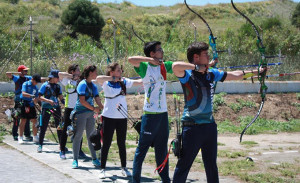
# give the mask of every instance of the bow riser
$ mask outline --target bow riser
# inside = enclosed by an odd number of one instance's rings
[[[210,35],[209,38],[209,43],[212,49],[213,53],[213,59],[215,59],[213,60],[218,59],[218,52],[216,47],[216,43],[215,39],[217,38],[213,37],[213,35]],[[216,65],[215,63],[214,68],[216,68],[217,63]]]

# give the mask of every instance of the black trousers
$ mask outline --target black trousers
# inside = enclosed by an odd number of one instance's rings
[[[218,183],[219,181],[217,162],[217,127],[216,123],[208,123],[210,124],[205,124],[197,126],[183,126],[182,135],[182,155],[178,161],[176,167],[173,178],[173,183],[185,183],[189,172],[192,165],[200,149],[201,149],[202,158],[204,165],[206,174],[207,182],[210,183]]]
[[[52,114],[55,122],[55,127],[57,128],[61,121],[61,110],[59,106],[58,108],[54,108],[50,109],[46,108],[42,108],[42,125],[40,122],[40,128],[39,141],[39,145],[43,145],[43,143],[45,135],[48,125],[51,116]],[[57,130],[58,139],[60,140],[61,134],[61,130]],[[52,110],[53,112],[49,111]]]
[[[103,116],[103,127],[102,125],[103,133],[103,146],[101,150],[101,167],[103,170],[106,166],[106,164],[109,148],[110,148],[114,132],[116,130],[118,149],[119,147],[119,154],[121,161],[121,165],[122,167],[126,167],[126,147],[125,143],[127,130],[127,119],[118,119],[108,118]]]
[[[70,115],[73,110],[73,108],[65,108],[64,115],[64,123],[61,136],[60,141],[60,149],[63,150],[64,150],[67,142],[67,138],[68,138],[66,131],[67,133],[67,128],[72,122],[70,118]],[[81,142],[80,149],[81,151],[82,143],[82,139]]]

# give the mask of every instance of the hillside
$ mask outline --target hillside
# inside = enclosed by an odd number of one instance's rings
[[[77,62],[82,66],[93,63],[101,67],[102,73],[106,64],[107,56],[104,51],[97,48],[90,38],[84,35],[78,35],[77,41],[68,36],[68,30],[60,30],[62,12],[67,8],[71,1],[43,0],[20,1],[16,4],[11,4],[4,0],[0,0],[0,52],[1,68],[7,67],[5,63],[28,29],[29,16],[32,16],[34,24],[33,29],[33,51],[34,71],[46,76],[53,59],[61,70],[65,70],[68,63]],[[142,44],[133,34],[130,25],[134,25],[136,32],[147,41],[152,40],[161,40],[163,44],[166,59],[175,60],[186,60],[185,52],[188,45],[194,41],[194,31],[193,22],[197,28],[197,40],[208,41],[208,31],[204,23],[182,4],[167,7],[163,6],[155,7],[142,7],[126,2],[120,4],[108,3],[93,3],[100,8],[100,13],[107,22],[102,31],[101,40],[111,59],[122,63],[125,67],[127,76],[134,76],[133,69],[127,65],[127,57],[131,55],[143,55]],[[263,36],[268,54],[278,54],[279,50],[287,56],[282,67],[275,68],[272,73],[285,72],[295,72],[300,70],[300,63],[298,62],[300,55],[300,31],[290,24],[290,17],[298,3],[288,0],[272,0],[252,3],[236,3],[237,7],[248,16],[256,25],[263,27],[270,18],[275,18],[280,21],[280,26],[268,27],[263,30]],[[202,15],[209,24],[215,36],[217,36],[218,50],[230,50],[230,54],[226,53],[222,54],[219,66],[224,66],[246,64],[253,64],[258,62],[258,53],[256,49],[254,32],[250,29],[250,35],[246,35],[248,30],[240,28],[247,22],[231,7],[230,3],[225,4],[198,6],[190,6],[196,11]],[[30,38],[28,34],[13,57],[7,70],[13,68],[20,63],[29,65],[30,56]],[[114,19],[117,23],[116,50],[114,50],[113,28],[110,19]],[[297,80],[299,76],[289,76],[278,80]],[[279,62],[279,59],[271,59],[270,62]],[[6,78],[1,75],[2,80]]]

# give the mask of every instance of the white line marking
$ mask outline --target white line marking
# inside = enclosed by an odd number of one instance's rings
[[[263,152],[262,154],[264,155],[271,154],[279,154],[281,152]]]

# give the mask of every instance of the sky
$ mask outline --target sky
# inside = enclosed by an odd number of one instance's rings
[[[161,5],[166,6],[170,6],[174,5],[178,3],[184,3],[184,0],[125,0],[127,1],[139,6],[159,6]],[[229,3],[230,3],[230,0],[186,0],[189,5],[205,5],[209,3],[210,4]],[[97,0],[98,3],[106,3],[110,2],[115,3],[122,3],[124,0]],[[262,0],[234,0],[234,2],[251,2],[260,1]],[[292,0],[295,2],[300,2],[300,0]]]

